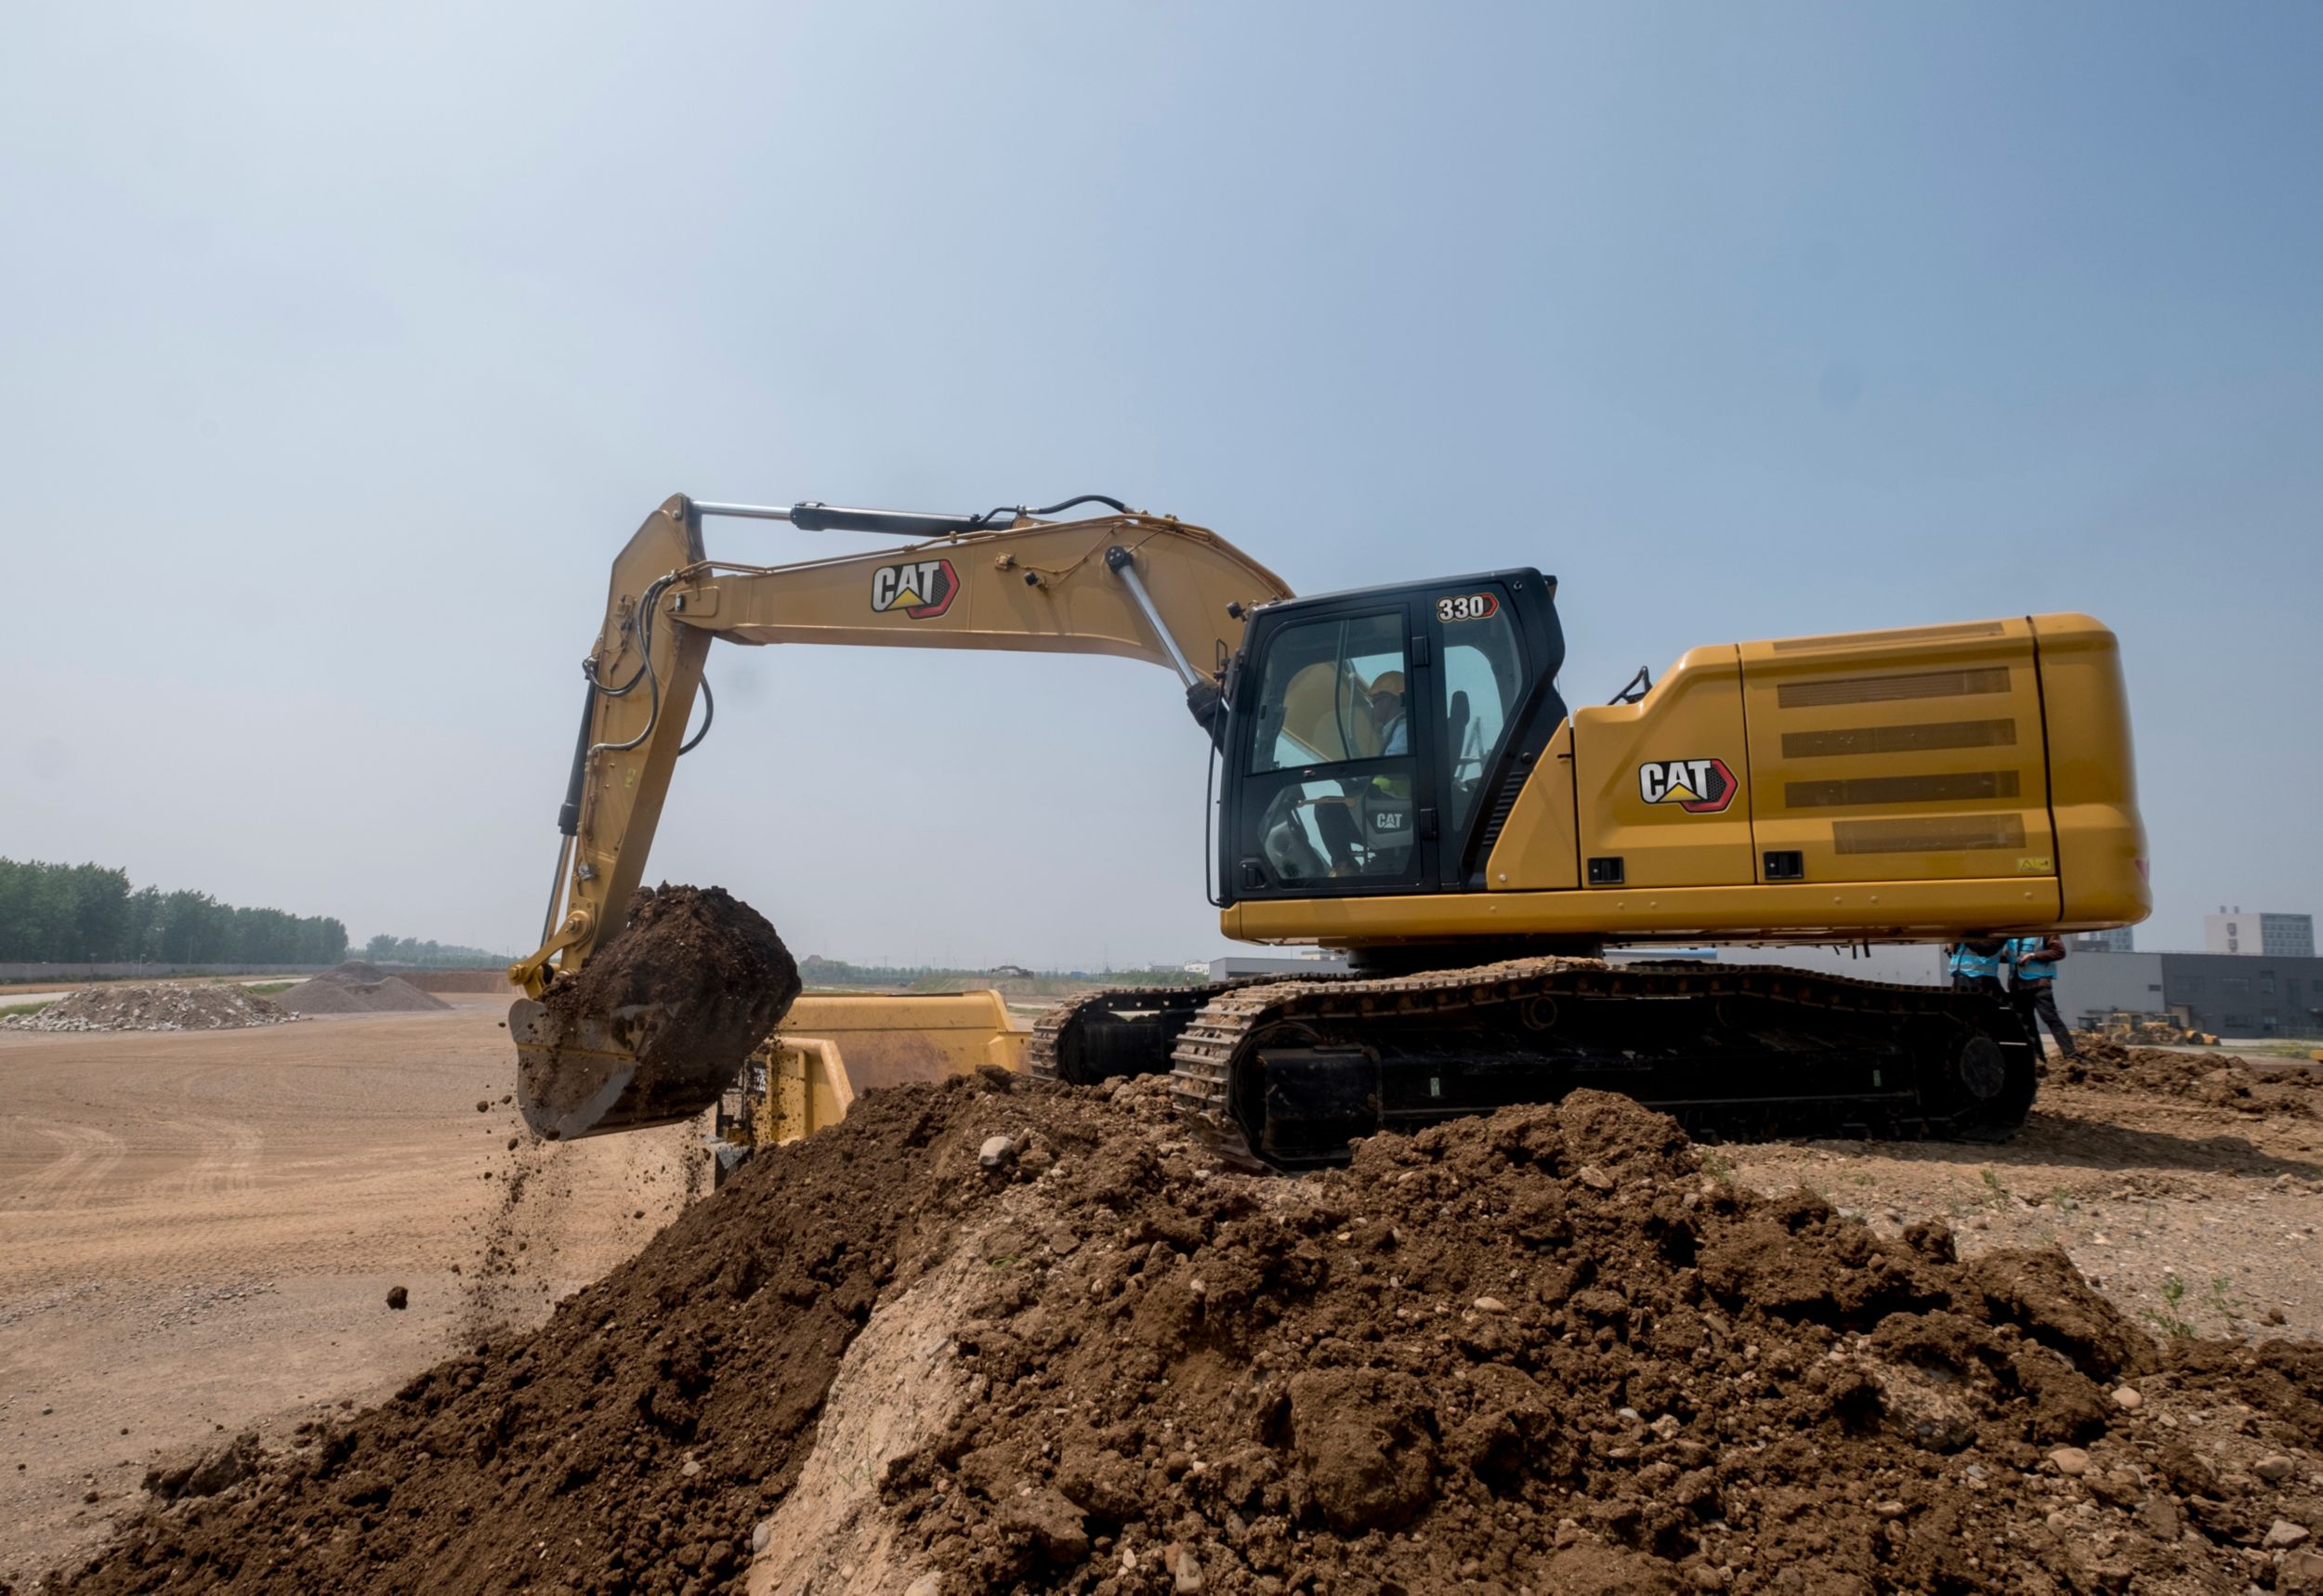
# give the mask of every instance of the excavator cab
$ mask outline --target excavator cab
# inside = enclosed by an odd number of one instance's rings
[[[1473,885],[1517,789],[1567,712],[1554,683],[1565,655],[1552,578],[1525,569],[1286,601],[1258,610],[1226,689],[1233,715],[1227,747],[1221,861],[1225,900],[1428,893]]]

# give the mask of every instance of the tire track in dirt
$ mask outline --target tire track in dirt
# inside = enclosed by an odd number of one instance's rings
[[[255,1170],[265,1143],[261,1131],[247,1122],[205,1117],[190,1116],[164,1122],[169,1129],[186,1132],[202,1145],[193,1162],[171,1184],[187,1197],[209,1198],[246,1191],[255,1185]]]
[[[52,1210],[76,1209],[87,1205],[123,1156],[125,1147],[122,1138],[90,1127],[29,1118],[22,1122],[41,1137],[56,1145],[55,1158],[20,1182],[19,1198]]]

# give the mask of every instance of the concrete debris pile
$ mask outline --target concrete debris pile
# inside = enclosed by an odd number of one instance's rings
[[[1185,1141],[1158,1079],[1072,1090],[996,1074],[869,1094],[836,1129],[762,1156],[532,1335],[500,1338],[415,1379],[379,1409],[313,1429],[211,1496],[152,1501],[68,1589],[727,1591],[1227,1593],[2044,1591],[2323,1590],[2323,1347],[2154,1339],[2093,1291],[2060,1252],[1997,1250],[1965,1261],[1934,1223],[1884,1240],[1807,1191],[1771,1199],[1715,1180],[1672,1120],[1598,1092],[1363,1144],[1351,1169],[1293,1179],[1221,1170]]]
[[[2130,1047],[2104,1040],[2082,1043],[2078,1059],[2052,1064],[2059,1082],[2108,1091],[2175,1097],[2254,1115],[2277,1114],[2293,1118],[2316,1118],[2323,1109],[2323,1073],[2294,1061],[2248,1060],[2215,1052]]]
[[[270,1000],[232,983],[207,982],[92,987],[77,990],[36,1013],[0,1018],[0,1027],[36,1031],[198,1031],[276,1025],[300,1018]]]
[[[282,992],[276,1000],[283,1008],[299,1014],[325,1014],[449,1010],[453,1005],[364,961],[350,960]]]

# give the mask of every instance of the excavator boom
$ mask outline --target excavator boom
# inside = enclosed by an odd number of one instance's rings
[[[1291,596],[1280,579],[1204,528],[1129,511],[1109,499],[1109,514],[1054,523],[1017,510],[960,517],[806,504],[784,507],[702,503],[678,495],[650,516],[614,561],[604,621],[584,664],[584,706],[559,819],[560,853],[540,948],[508,972],[525,995],[510,1012],[525,1109],[535,1130],[567,1138],[684,1119],[715,1102],[742,1061],[709,1053],[683,1067],[663,1059],[648,1091],[619,1039],[646,1026],[663,1038],[688,1029],[681,1017],[628,1013],[560,1020],[540,1001],[557,977],[576,973],[617,930],[638,886],[676,764],[685,750],[698,696],[709,726],[703,663],[712,641],[1070,652],[1139,659],[1172,670],[1188,688],[1217,688],[1253,608]],[[861,531],[912,539],[901,546],[774,567],[708,558],[702,525],[716,517],[785,521],[803,530]]]

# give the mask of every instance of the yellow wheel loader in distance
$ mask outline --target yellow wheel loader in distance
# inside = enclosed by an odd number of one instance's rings
[[[1607,943],[1934,941],[2120,926],[2150,908],[2117,641],[2089,616],[2060,614],[1697,648],[1640,695],[1570,710],[1556,689],[1564,655],[1555,579],[1523,567],[1305,598],[1212,531],[1100,499],[971,516],[705,504],[674,496],[616,558],[560,827],[565,838],[542,948],[509,972],[532,1000],[590,957],[637,885],[713,640],[1106,653],[1175,669],[1218,761],[1214,899],[1229,937],[1348,949],[1354,975],[1094,995],[1049,1013],[1026,1050],[1033,1072],[1080,1081],[1167,1069],[1190,1130],[1226,1158],[1293,1168],[1344,1159],[1350,1139],[1594,1086],[1630,1093],[1710,1135],[1846,1132],[1999,1137],[2021,1124],[2034,1093],[2036,1048],[2005,1002],[1978,995],[1725,962],[1603,963]],[[537,1001],[512,1010],[532,1122],[568,1136],[664,1120],[715,1102],[735,1064],[720,1064],[688,1102],[623,1100],[624,1060],[610,1030],[562,1036]],[[904,547],[768,568],[707,558],[702,522],[723,517],[907,537]],[[849,1027],[876,1031],[878,998],[850,999]],[[1046,517],[1095,502],[1107,513],[1065,521]],[[912,1027],[909,1000],[893,1001],[893,1028]]]

